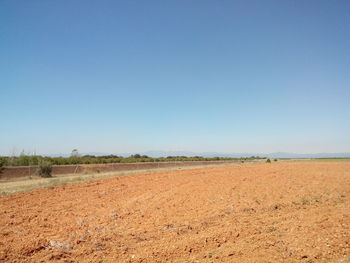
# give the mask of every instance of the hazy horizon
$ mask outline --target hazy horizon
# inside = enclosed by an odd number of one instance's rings
[[[90,155],[98,156],[111,155],[117,155],[124,157],[128,157],[134,154],[139,154],[146,155],[150,157],[156,157],[179,156],[187,156],[220,157],[246,157],[257,156],[262,157],[285,158],[310,158],[308,157],[321,158],[334,157],[339,158],[350,157],[350,152],[298,152],[300,153],[294,152],[204,152],[182,151],[174,151],[154,150],[134,152],[80,152],[79,149],[71,149],[73,150],[77,150],[79,156]],[[19,156],[23,154],[30,156],[31,155],[37,155],[53,157],[68,157],[72,155],[72,151],[68,152],[57,153],[39,153],[35,151],[27,151],[23,150],[19,152],[15,151],[14,150],[11,154],[3,155],[0,154],[0,156]]]
[[[350,1],[344,1],[176,1],[172,2],[154,1],[141,2],[119,1],[13,1],[5,0],[0,2],[0,84],[1,104],[0,155],[18,154],[22,151],[43,154],[70,153],[75,147],[82,153],[96,152],[109,153],[134,153],[150,151],[175,151],[237,153],[339,153],[350,152]]]

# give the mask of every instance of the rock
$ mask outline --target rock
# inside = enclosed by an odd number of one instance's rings
[[[69,244],[65,242],[55,241],[51,241],[53,240],[49,241],[49,246],[51,247],[58,248],[64,250],[69,250],[74,249],[72,248],[74,247]]]

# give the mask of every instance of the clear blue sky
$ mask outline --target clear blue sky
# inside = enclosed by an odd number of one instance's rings
[[[0,154],[10,154],[14,151],[36,151],[41,154],[68,153],[75,147],[81,152],[103,152],[107,153],[138,152],[150,150],[173,150],[265,153],[279,151],[302,153],[350,151],[350,0],[270,1],[213,1],[87,1],[1,0],[0,5],[0,110]]]

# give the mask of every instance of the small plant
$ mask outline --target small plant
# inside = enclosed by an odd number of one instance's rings
[[[44,160],[43,160],[39,163],[38,174],[40,176],[46,178],[52,177],[51,172],[52,174],[52,166],[51,162]]]
[[[276,231],[279,229],[276,227],[270,227],[267,232],[269,233],[272,232]]]
[[[315,196],[314,199],[316,203],[322,202],[321,201],[321,196],[319,195],[317,196]]]
[[[302,205],[309,205],[310,203],[310,201],[305,197],[304,196],[301,200]]]
[[[3,166],[5,165],[6,160],[5,159],[0,157],[0,174],[1,174],[4,168]]]
[[[271,163],[271,160],[269,159],[267,159],[266,163]]]
[[[276,162],[279,160],[275,159],[273,160]]]

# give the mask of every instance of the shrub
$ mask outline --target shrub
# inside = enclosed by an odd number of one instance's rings
[[[268,233],[273,232],[278,230],[278,228],[276,227],[270,227],[267,231]]]
[[[271,160],[269,159],[267,159],[266,163],[271,163]]]
[[[273,160],[276,162],[279,160],[275,159]]]
[[[5,163],[5,159],[4,159],[0,157],[0,174],[1,174],[4,168],[3,167]]]
[[[39,163],[38,174],[38,175],[45,178],[52,177],[51,172],[52,174],[52,166],[51,162],[44,160],[43,160]]]

